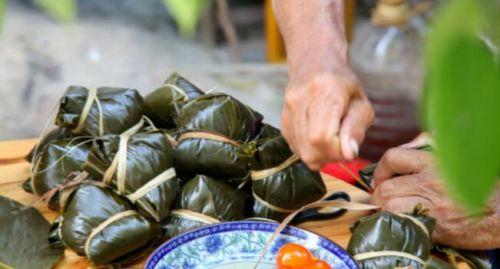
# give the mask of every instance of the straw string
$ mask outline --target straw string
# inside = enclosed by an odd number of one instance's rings
[[[179,209],[171,211],[170,216],[173,217],[191,220],[207,224],[213,224],[220,223],[221,221],[217,219],[207,215],[189,210],[183,209]]]
[[[127,197],[130,201],[134,203],[145,195],[150,191],[165,182],[176,177],[176,173],[174,168],[169,168],[151,180],[140,188],[135,191],[134,193],[127,195]]]
[[[184,133],[179,137],[177,142],[179,143],[184,140],[191,139],[206,139],[219,142],[228,143],[233,145],[237,147],[241,147],[241,144],[234,140],[222,135],[209,132],[201,131],[195,131],[193,132]]]
[[[261,180],[272,175],[281,171],[287,168],[297,161],[300,160],[299,156],[295,154],[292,155],[292,156],[279,165],[278,166],[263,170],[255,171],[251,171],[251,177],[253,181]]]
[[[85,126],[85,123],[90,113],[93,103],[96,102],[99,112],[99,123],[98,121],[99,129],[99,136],[103,136],[104,132],[103,111],[99,100],[97,96],[97,88],[88,88],[87,90],[88,92],[86,101],[83,108],[78,122],[76,127],[71,131],[76,134],[80,134]]]
[[[172,89],[181,95],[182,95],[183,98],[182,101],[187,101],[189,98],[185,91],[181,89],[181,88],[174,84],[168,83],[167,83],[162,86],[163,87],[168,87]]]
[[[416,218],[406,214],[397,213],[396,215],[403,218],[410,220],[416,225],[423,230],[423,232],[428,236],[426,237],[430,238],[430,233],[427,227],[423,222]]]
[[[286,214],[295,212],[296,209],[287,209],[276,206],[266,201],[260,197],[254,192],[252,192],[252,194],[254,198],[257,202],[261,204],[265,207],[277,212]]]
[[[136,211],[132,210],[127,210],[129,211],[124,211],[116,214],[112,216],[105,221],[100,224],[95,228],[92,230],[88,238],[86,239],[85,244],[84,251],[87,257],[89,257],[90,244],[92,240],[97,234],[101,232],[108,226],[117,221],[126,217],[138,214]]]
[[[103,182],[108,185],[110,185],[112,180],[116,171],[116,181],[117,189],[118,193],[122,194],[125,192],[126,170],[127,152],[128,142],[131,136],[136,133],[141,129],[144,124],[144,119],[141,119],[138,123],[122,133],[119,137],[119,146],[111,164],[108,168],[104,173],[103,178]]]
[[[426,262],[417,256],[405,252],[397,251],[381,250],[383,251],[375,251],[357,254],[352,257],[357,261],[361,261],[374,258],[390,256],[400,257],[412,260],[425,266]]]

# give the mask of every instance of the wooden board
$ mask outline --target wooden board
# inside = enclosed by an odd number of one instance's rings
[[[36,139],[0,142],[0,194],[20,202],[26,205],[36,203],[37,197],[23,191],[21,187],[24,180],[28,178],[29,164],[23,159],[35,143]],[[366,213],[360,212],[349,212],[339,218],[332,220],[318,221],[310,222],[299,225],[301,227],[324,236],[330,239],[345,248],[349,240],[350,236],[349,225]],[[353,201],[360,202],[368,202],[370,198],[368,194],[352,186],[334,178],[324,175],[325,182],[329,191],[344,191],[350,194]],[[84,269],[90,267],[86,259],[67,249],[64,257],[55,268],[58,269],[68,268],[75,269]],[[57,213],[48,209],[43,203],[38,203],[34,205],[45,217],[48,221],[52,221],[57,217]],[[144,258],[126,268],[141,268],[147,258],[146,254]]]

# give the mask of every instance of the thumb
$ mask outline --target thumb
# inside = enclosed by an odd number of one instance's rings
[[[341,143],[342,153],[345,159],[351,160],[357,157],[359,152],[359,148],[365,136],[365,133],[372,123],[374,118],[374,112],[367,98],[363,96],[352,100],[348,111],[342,121],[339,134]]]

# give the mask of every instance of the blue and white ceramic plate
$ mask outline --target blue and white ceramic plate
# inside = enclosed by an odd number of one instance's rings
[[[166,242],[151,255],[146,264],[145,269],[253,269],[265,245],[278,226],[276,223],[253,221],[242,221],[240,222],[230,222],[208,226],[180,235]],[[288,227],[275,239],[258,269],[276,269],[275,256],[282,245],[289,242],[298,243],[307,247],[317,257],[326,261],[335,269],[358,269],[357,265],[347,252],[331,241],[318,235],[299,228]]]

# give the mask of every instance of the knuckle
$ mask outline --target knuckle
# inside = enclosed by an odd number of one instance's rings
[[[372,106],[368,104],[365,110],[365,116],[371,125],[371,122],[372,124],[375,118],[375,114],[374,110]]]
[[[388,200],[384,207],[385,210],[392,212],[398,212],[400,208],[400,203],[397,201],[393,199],[389,200]]]
[[[320,88],[327,83],[329,75],[323,74],[316,74],[318,75],[314,75],[312,79],[311,79],[309,84],[311,87],[315,87]]]
[[[342,111],[343,111],[347,101],[345,99],[347,98],[340,98],[334,97],[336,98],[331,98],[329,101],[329,105],[333,108],[331,109],[336,109]]]
[[[384,163],[390,166],[392,164],[397,161],[401,156],[400,152],[401,153],[399,148],[390,148],[390,149],[386,151],[386,152],[382,158],[384,159]]]
[[[321,169],[322,166],[318,163],[312,163],[308,165],[308,168],[311,170],[316,171],[320,169]]]
[[[309,152],[304,152],[306,153],[301,154],[301,158],[303,162],[304,162],[309,166],[315,164],[316,160],[316,156],[313,154]]]
[[[323,145],[324,144],[326,135],[322,132],[317,131],[319,132],[314,132],[310,134],[308,139],[311,145],[316,146],[314,147],[319,147]]]
[[[393,189],[392,182],[388,181],[384,181],[383,183],[378,186],[379,197],[380,197],[387,200],[392,196]]]
[[[294,91],[287,92],[284,99],[284,105],[286,109],[294,110],[300,103],[301,101],[301,96]]]

